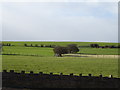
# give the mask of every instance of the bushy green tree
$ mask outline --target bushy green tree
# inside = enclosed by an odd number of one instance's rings
[[[76,44],[70,44],[66,47],[68,48],[68,52],[71,53],[75,53],[79,52],[79,50]]]
[[[56,46],[53,50],[54,51],[54,55],[58,57],[62,57],[62,54],[67,54],[68,52],[68,51],[67,47]]]
[[[93,48],[99,48],[99,44],[91,44],[89,45]]]

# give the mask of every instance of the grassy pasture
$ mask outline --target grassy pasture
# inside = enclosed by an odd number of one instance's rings
[[[65,74],[73,73],[78,74],[83,73],[83,75],[88,75],[86,74],[90,73],[96,76],[100,74],[100,73],[104,75],[105,76],[107,76],[111,74],[116,77],[118,77],[118,59],[116,58],[101,58],[83,57],[54,57],[53,48],[41,47],[25,47],[24,45],[25,43],[30,45],[31,44],[36,45],[34,44],[55,45],[65,46],[68,44],[76,44],[79,46],[87,46],[93,43],[87,42],[2,42],[5,43],[10,43],[15,46],[4,46],[3,49],[3,54],[22,54],[17,56],[9,55],[2,55],[2,69],[10,70],[12,69],[17,71],[18,72],[22,71],[20,70],[24,70],[27,72],[32,71],[37,72],[41,72],[41,71],[46,73],[53,72],[58,73],[62,72]],[[89,54],[106,55],[117,55],[118,53],[118,49],[113,49],[90,48],[80,48],[80,52],[77,53],[84,54]],[[113,45],[117,46],[119,44],[115,43],[96,43],[99,44],[101,46],[109,45]],[[40,56],[29,56],[35,54]],[[29,55],[27,56],[22,56],[24,55]]]
[[[7,53],[25,54],[35,54],[45,57],[43,56],[48,57],[49,56],[50,57],[54,55],[53,50],[53,48],[41,47],[31,47],[17,46],[9,46],[11,47],[7,46],[4,46],[3,49],[4,51],[2,52],[6,54]],[[78,48],[81,50],[77,53],[84,54],[89,54],[104,55],[116,55],[120,54],[119,52],[118,54],[118,49],[116,48],[108,49],[110,48],[103,48],[105,49],[99,48]]]
[[[5,43],[11,43],[11,44],[16,46],[12,46],[8,47],[10,46],[5,46],[3,47],[4,53],[15,53],[30,54],[36,54],[47,57],[48,56],[53,56],[53,52],[52,49],[54,48],[50,48],[44,47],[46,48],[41,47],[43,48],[40,47],[24,47],[24,45],[25,43],[29,45],[32,44],[33,44],[33,46],[36,44],[41,45],[41,44],[46,45],[56,45],[65,46],[69,44],[77,44],[79,46],[88,46],[93,43],[96,43],[100,45],[100,46],[111,45],[118,46],[118,43],[108,43],[94,42],[2,42]],[[117,48],[113,48],[109,49],[111,48],[107,48],[101,49],[103,48],[91,48],[87,47],[89,48],[80,48],[80,52],[77,53],[87,54],[91,54],[104,55],[118,55],[119,53],[118,54],[118,50]]]
[[[4,52],[3,53],[7,54],[5,53],[12,54],[18,54],[27,55],[31,55],[36,54],[42,57],[50,57],[54,55],[53,50],[53,48],[48,48],[38,47],[40,48],[36,47],[23,47],[15,46],[17,47],[13,46],[9,47],[8,46],[4,46],[3,50],[4,48]]]
[[[37,73],[43,71],[41,72],[48,73],[50,72],[59,73],[61,72],[65,74],[73,73],[78,74],[83,73],[83,75],[88,75],[90,73],[94,75],[94,76],[98,76],[99,74],[103,74],[103,76],[109,76],[111,74],[116,77],[118,77],[118,60],[116,59],[97,58],[83,57],[52,57],[42,57],[26,56],[12,56],[3,55],[3,61],[2,68],[8,70],[15,70],[16,72],[20,72],[21,70],[25,70],[26,72],[33,71]]]

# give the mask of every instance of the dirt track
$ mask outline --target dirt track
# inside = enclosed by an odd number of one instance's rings
[[[68,57],[88,57],[101,58],[120,58],[120,55],[89,55],[85,54],[87,55],[81,54],[66,54],[63,56]]]

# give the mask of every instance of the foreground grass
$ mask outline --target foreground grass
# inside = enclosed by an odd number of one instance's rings
[[[37,72],[41,72],[41,71],[45,73],[53,72],[58,73],[63,72],[65,74],[73,73],[78,74],[83,73],[83,75],[88,75],[90,73],[94,75],[94,76],[98,76],[99,74],[103,74],[103,76],[107,76],[111,74],[116,77],[118,77],[118,59],[97,58],[92,58],[88,57],[82,58],[84,57],[43,57],[27,56],[13,56],[3,55],[2,59],[2,69],[11,70],[15,70],[16,72],[20,72],[21,70],[25,70],[27,72],[32,71]]]

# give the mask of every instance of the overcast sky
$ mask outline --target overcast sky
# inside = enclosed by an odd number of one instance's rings
[[[2,40],[37,40],[35,41],[44,40],[61,40],[82,41],[96,41],[113,42],[117,42],[118,40],[118,3],[116,2],[4,2],[6,3],[2,3],[2,13],[1,11],[2,17]]]

